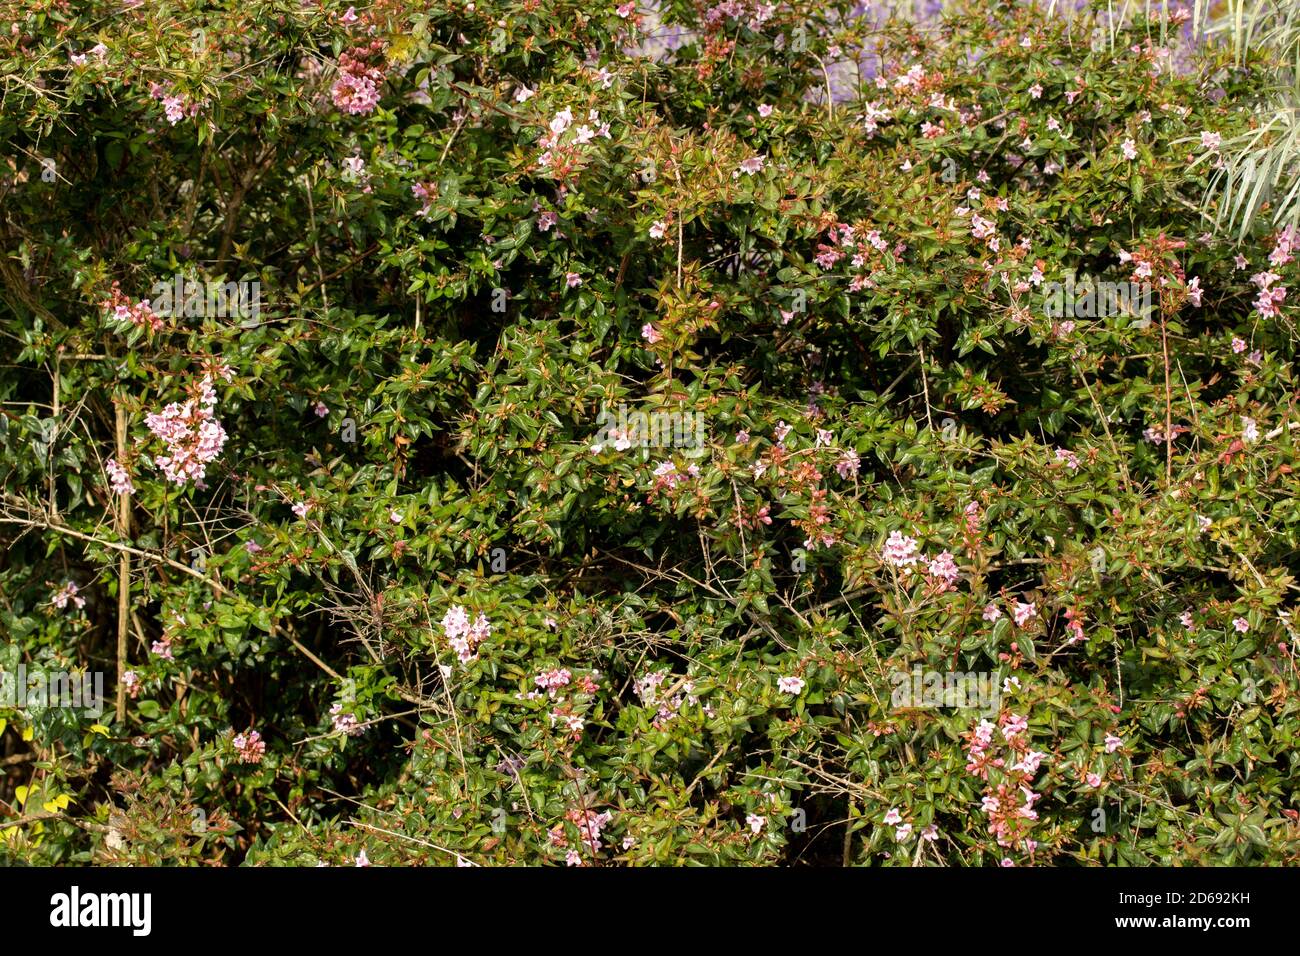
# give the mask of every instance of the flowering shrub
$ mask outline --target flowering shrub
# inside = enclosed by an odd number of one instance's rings
[[[0,32],[4,154],[0,393],[0,631],[30,666],[107,673],[106,712],[0,705],[0,858],[35,862],[474,865],[749,864],[1024,865],[1297,862],[1295,595],[1297,534],[1295,232],[1258,227],[1242,244],[1216,237],[1197,211],[1220,142],[1247,131],[1265,65],[1181,41],[1183,10],[1106,26],[1097,13],[980,1],[919,24],[836,3],[599,4],[586,0],[169,3],[31,1]],[[989,707],[894,705],[890,682],[911,672],[985,674],[996,691]],[[704,443],[597,438],[616,405],[644,414],[701,416]],[[155,311],[149,290],[256,280],[257,315],[217,315],[196,300]],[[1077,275],[1144,290],[1117,303]]]

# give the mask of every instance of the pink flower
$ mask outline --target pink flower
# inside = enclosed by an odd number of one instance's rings
[[[763,828],[766,822],[766,818],[764,816],[751,813],[746,815],[746,823],[754,834],[758,834]]]
[[[662,340],[662,334],[650,323],[645,323],[641,329],[641,335],[648,343],[652,345]]]
[[[1232,622],[1234,629],[1240,633],[1247,633],[1249,629],[1249,623],[1245,618],[1237,617]]]
[[[849,448],[836,463],[835,469],[840,478],[847,479],[858,474],[860,463],[859,457],[855,450]]]
[[[1094,788],[1101,787],[1102,779],[1097,773],[1089,773],[1085,775],[1085,780],[1089,787]]]
[[[322,418],[328,417],[329,412],[329,407],[319,400],[314,404],[313,410],[317,417]]]
[[[364,848],[356,855],[354,865],[356,867],[368,867],[372,865]]]
[[[883,823],[887,825],[896,825],[902,823],[902,817],[897,808],[891,808],[887,813],[883,819]]]
[[[135,489],[131,481],[129,473],[115,459],[111,458],[105,464],[105,469],[108,474],[112,491],[117,494],[130,495],[134,493]]]
[[[1022,772],[1031,776],[1037,773],[1039,767],[1046,754],[1029,749],[1019,761],[1011,767],[1012,770]]]
[[[753,175],[761,171],[764,167],[764,158],[760,156],[754,156],[739,163],[738,172],[747,175]]]
[[[918,542],[913,538],[904,536],[898,530],[890,533],[882,553],[882,557],[885,562],[895,567],[902,568],[910,566],[920,560],[918,553]]]
[[[566,668],[559,668],[541,673],[534,678],[534,683],[539,687],[547,691],[549,697],[554,697],[559,689],[570,684],[572,673]]]
[[[298,501],[292,507],[292,512],[299,518],[305,520],[312,507],[310,503]]]
[[[1202,303],[1202,299],[1203,291],[1200,287],[1200,281],[1199,277],[1194,277],[1187,282],[1187,296],[1192,305],[1200,307]]]
[[[991,602],[984,608],[982,618],[988,622],[995,622],[1002,617],[1002,612],[995,603]]]
[[[1219,149],[1221,144],[1221,137],[1220,133],[1203,131],[1200,136],[1201,147],[1214,151]]]
[[[568,288],[574,288],[582,285],[583,281],[580,275],[575,272],[568,272],[566,275],[566,283]]]
[[[1015,602],[1012,608],[1012,615],[1015,622],[1018,627],[1022,627],[1037,614],[1035,603],[1031,602],[1027,603]]]
[[[358,22],[359,19],[356,14],[354,7],[350,6],[345,13],[341,16],[340,21],[342,24],[349,25]]]
[[[1062,448],[1057,448],[1054,453],[1056,461],[1064,463],[1071,471],[1077,471],[1081,465],[1077,456],[1073,451]]]
[[[470,662],[475,657],[477,645],[491,635],[491,627],[486,617],[480,612],[472,624],[464,607],[454,604],[446,613],[440,623],[449,644],[456,652],[462,664]]]
[[[804,688],[805,683],[801,678],[792,676],[778,678],[778,688],[780,692],[796,696],[800,694]]]
[[[145,424],[153,434],[164,441],[168,454],[156,457],[154,462],[174,484],[182,485],[189,480],[202,481],[206,472],[206,465],[219,455],[228,437],[223,427],[214,417],[215,394],[210,378],[204,378],[200,384],[201,400],[170,404],[160,413],[146,415]]]
[[[1237,354],[1245,351],[1247,347],[1247,342],[1243,339],[1239,337],[1233,337],[1231,344],[1232,351]]]
[[[932,842],[936,841],[938,837],[937,825],[932,823],[924,828],[921,832],[921,839]]]
[[[379,73],[375,70],[362,73],[343,72],[331,88],[331,95],[334,105],[348,113],[355,115],[368,114],[376,108],[380,99],[380,91],[374,75]]]
[[[774,108],[769,104],[760,104],[758,107],[758,112],[761,117],[766,118],[771,116]]]
[[[1241,420],[1243,424],[1242,440],[1246,443],[1253,443],[1259,439],[1259,430],[1256,421],[1252,418],[1242,415]]]
[[[1123,740],[1112,734],[1106,736],[1104,741],[1105,747],[1105,752],[1109,754],[1114,752],[1123,746]]]
[[[1023,716],[1010,713],[1003,721],[1002,732],[1004,739],[1010,741],[1019,734],[1024,732],[1028,728],[1027,718]]]
[[[911,835],[913,828],[913,824],[903,824],[895,828],[895,838],[897,842],[905,842]]]
[[[581,866],[583,865],[581,856],[575,849],[569,849],[566,853],[566,866],[572,867]]]
[[[78,588],[76,584],[69,581],[53,596],[52,602],[56,608],[65,609],[70,601],[77,608],[82,608],[85,604],[85,599],[78,596]]]
[[[648,231],[649,237],[653,239],[659,239],[663,238],[666,232],[666,225],[662,220],[653,222]]]
[[[1036,100],[1040,99],[1043,91],[1042,85],[1035,83],[1028,90],[1029,93],[1032,99]]]
[[[1137,154],[1136,144],[1132,138],[1126,138],[1121,145],[1122,152],[1126,160],[1132,160],[1136,158]]]
[[[354,714],[343,711],[342,703],[334,703],[329,710],[333,731],[350,737],[359,735],[364,732],[364,728],[360,724]]]
[[[265,753],[266,747],[259,732],[250,730],[247,734],[239,734],[232,739],[232,743],[238,755],[239,762],[255,764],[260,763]]]
[[[945,550],[929,562],[927,573],[939,593],[954,589],[959,576],[959,570],[953,559],[951,553]]]
[[[1279,267],[1293,261],[1293,253],[1300,244],[1300,236],[1292,226],[1288,226],[1281,230],[1275,240],[1275,246],[1268,258],[1271,265]]]

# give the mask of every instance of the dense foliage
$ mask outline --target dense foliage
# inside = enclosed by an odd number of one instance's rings
[[[1249,130],[1262,64],[1180,41],[1181,16],[1108,25],[1091,14],[979,1],[917,24],[826,2],[618,5],[579,0],[323,3],[289,0],[25,1],[0,14],[2,201],[0,220],[0,624],[11,669],[104,673],[105,713],[0,702],[0,859],[33,862],[281,864],[1204,864],[1296,862],[1300,841],[1294,603],[1297,562],[1295,235],[1258,226],[1241,244],[1209,234],[1198,207],[1221,141]],[[982,708],[899,702],[914,675],[983,674]],[[650,443],[617,430],[619,408],[660,425]],[[1148,294],[1107,302],[1082,276]]]

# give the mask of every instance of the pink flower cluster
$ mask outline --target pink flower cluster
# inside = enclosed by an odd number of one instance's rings
[[[566,818],[578,828],[582,844],[593,854],[599,851],[602,847],[601,837],[603,829],[612,821],[612,814],[607,811],[598,814],[591,810],[574,808],[566,812]]]
[[[110,457],[105,464],[105,469],[109,477],[111,490],[116,494],[127,495],[133,494],[135,489],[128,472],[116,459]]]
[[[54,606],[60,609],[65,609],[70,602],[78,609],[84,607],[85,599],[78,596],[78,586],[72,582],[67,582],[59,591],[55,593],[52,599]]]
[[[198,398],[183,403],[171,403],[160,413],[149,414],[144,422],[150,431],[166,444],[168,453],[155,457],[155,463],[169,480],[180,486],[191,479],[201,483],[206,474],[206,465],[220,454],[228,437],[222,425],[214,416],[216,397],[211,378],[206,376],[200,384]]]
[[[647,498],[647,502],[653,502],[657,493],[664,491],[671,493],[675,491],[681,483],[699,476],[698,466],[691,464],[685,472],[679,471],[675,464],[671,462],[663,462],[654,469],[654,476],[655,480]]]
[[[856,273],[850,281],[849,290],[855,292],[875,287],[875,276],[879,265],[885,255],[891,252],[897,258],[907,249],[905,242],[896,242],[892,247],[875,228],[862,230],[850,224],[833,223],[828,227],[827,241],[818,245],[815,260],[823,269],[830,269],[851,251],[850,265],[856,270],[868,269],[869,271]]]
[[[684,702],[693,706],[699,704],[699,699],[694,693],[694,682],[686,681],[680,687],[680,691],[669,697],[662,697],[660,691],[661,686],[670,673],[668,669],[664,669],[647,675],[634,681],[633,689],[643,706],[656,708],[656,714],[650,724],[656,729],[661,729],[677,715]],[[706,715],[712,716],[711,708],[706,705],[704,709]]]
[[[112,313],[112,318],[119,321],[127,321],[136,326],[148,327],[151,331],[158,332],[164,328],[164,320],[152,310],[149,300],[139,300],[134,303],[121,292],[119,284],[114,281],[109,298],[101,303],[101,307]]]
[[[423,217],[427,217],[431,209],[433,200],[436,196],[436,188],[427,183],[417,183],[411,186],[412,194],[421,201],[422,206],[418,214]]]
[[[1038,846],[1028,835],[1038,814],[1033,805],[1042,797],[1032,789],[1033,781],[1046,754],[1032,750],[1027,739],[1028,719],[1008,711],[1000,715],[997,726],[986,719],[964,735],[968,738],[967,771],[985,782],[981,810],[988,815],[990,829],[1000,847],[1016,847],[1032,854]],[[995,743],[995,733],[1000,729],[1002,744]],[[990,771],[997,771],[997,777],[991,782]]]
[[[265,753],[266,747],[259,732],[251,730],[249,732],[239,734],[233,737],[232,744],[236,751],[240,763],[256,764],[261,762]]]
[[[480,612],[472,623],[464,607],[455,605],[447,611],[441,622],[444,634],[462,663],[467,663],[475,659],[477,646],[491,635],[491,625],[485,616]]]
[[[340,75],[331,88],[331,97],[335,106],[353,115],[363,115],[372,112],[380,102],[380,87],[384,80],[384,71],[368,62],[382,50],[382,41],[374,41],[368,46],[361,47],[349,53],[342,53],[339,58]]]
[[[776,5],[762,2],[762,0],[723,0],[707,10],[705,14],[705,23],[712,26],[721,25],[724,20],[737,20],[746,19],[746,24],[750,30],[757,32],[776,13]]]
[[[168,85],[150,82],[150,94],[153,99],[161,100],[164,108],[165,115],[169,123],[174,126],[187,116],[192,117],[198,114],[204,103],[193,101],[187,102],[185,97],[172,91]]]
[[[895,827],[895,840],[900,843],[905,842],[911,837],[914,827],[912,823],[904,821],[904,817],[897,808],[891,808],[884,816],[882,822],[886,825]],[[921,830],[921,839],[931,842],[938,840],[938,826],[932,823]]]
[[[848,449],[835,464],[835,469],[839,477],[846,480],[857,475],[859,471],[860,463],[860,458],[856,451],[852,449]]]
[[[1274,248],[1268,257],[1269,263],[1275,267],[1280,267],[1293,261],[1293,253],[1300,244],[1300,235],[1294,226],[1288,226],[1281,230],[1275,240]]]
[[[1280,315],[1280,307],[1287,294],[1287,288],[1273,285],[1282,278],[1278,274],[1266,271],[1252,275],[1251,280],[1260,290],[1253,304],[1261,318],[1270,318]]]
[[[542,151],[537,158],[538,165],[549,171],[559,180],[568,179],[576,170],[583,153],[583,148],[598,137],[611,138],[610,124],[602,121],[597,110],[593,109],[588,112],[586,122],[580,122],[575,126],[575,118],[571,108],[567,107],[554,114],[548,125],[548,131],[539,139],[538,144]]]
[[[342,703],[334,703],[330,709],[331,723],[334,731],[350,736],[357,736],[364,732],[364,728],[360,724],[354,714],[344,711]]]
[[[548,671],[544,671],[534,678],[534,683],[540,688],[547,691],[548,697],[554,697],[559,689],[570,684],[572,677],[571,672],[566,668],[556,668]]]
[[[905,576],[910,576],[918,564],[924,565],[927,579],[934,592],[940,594],[954,589],[961,574],[950,551],[944,550],[933,558],[927,558],[920,550],[917,540],[894,530],[889,535],[881,554],[882,560],[887,564],[899,569]]]

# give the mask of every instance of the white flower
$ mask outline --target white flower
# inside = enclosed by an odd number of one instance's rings
[[[805,686],[805,682],[800,678],[792,676],[778,678],[778,688],[780,692],[790,694],[796,696],[800,694]]]

